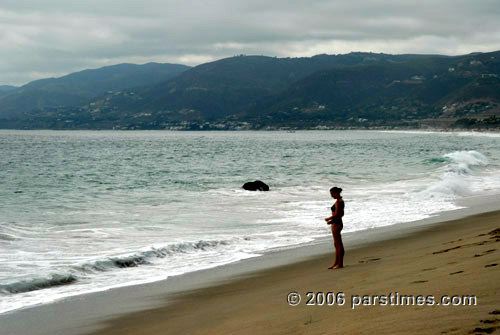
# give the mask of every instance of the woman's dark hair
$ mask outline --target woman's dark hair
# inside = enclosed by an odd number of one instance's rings
[[[337,187],[333,187],[330,189],[330,193],[335,193],[340,194],[342,192],[342,188]]]

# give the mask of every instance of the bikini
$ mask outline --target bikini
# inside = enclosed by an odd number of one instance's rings
[[[341,225],[341,227],[343,227],[343,223],[342,219],[343,213],[343,206],[341,206],[340,210],[336,217],[335,217],[329,222],[332,223]],[[333,214],[334,212],[335,214],[336,207],[336,203],[335,202],[331,208]]]

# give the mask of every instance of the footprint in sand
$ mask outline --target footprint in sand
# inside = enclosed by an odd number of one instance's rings
[[[490,324],[494,324],[498,322],[498,320],[497,319],[494,319],[490,320],[480,320],[481,323]]]
[[[469,333],[482,334],[490,334],[495,332],[500,329],[500,326],[496,324],[499,323],[500,320],[495,318],[496,319],[489,319],[481,320],[479,321],[485,325],[485,327],[477,327],[472,331]],[[495,310],[489,313],[491,315],[498,315],[500,314],[500,310]]]
[[[490,253],[496,251],[496,249],[491,249],[489,250],[488,250],[484,252],[483,252],[480,254],[475,254],[474,257],[480,257]]]
[[[381,259],[382,258],[370,258],[372,259],[364,260],[360,260],[359,263],[368,263],[377,261]]]
[[[477,327],[470,333],[479,334],[490,334],[494,332],[498,329],[500,329],[500,327],[498,326],[495,326],[486,328]]]
[[[488,235],[491,235],[490,239],[495,239],[497,243],[498,242],[500,241],[500,228],[498,228],[488,233]]]
[[[458,239],[458,240],[451,241],[443,243],[443,246],[445,244],[449,244],[457,242],[462,241],[462,239]],[[483,234],[481,235],[486,235],[484,234]]]
[[[488,235],[497,236],[495,237],[500,237],[500,228],[498,228],[488,233]]]
[[[498,228],[494,230],[486,234],[487,233],[476,235],[479,237],[485,236],[487,235],[491,235],[492,237],[490,238],[495,238],[499,239],[500,237],[500,228]]]
[[[440,250],[432,253],[435,254],[439,254],[451,251],[452,250],[458,249],[462,247],[461,246],[458,246],[454,247],[446,249]]]
[[[486,265],[485,264],[485,268],[497,266],[499,264],[495,263],[490,264]]]
[[[372,259],[368,259],[367,262],[376,261],[380,260],[382,258],[370,258]]]
[[[424,271],[429,271],[437,269],[435,267],[433,268],[428,268],[421,270]]]
[[[471,245],[483,245],[491,243],[493,241],[484,240],[484,241],[474,243]]]
[[[417,280],[419,281],[414,281],[410,283],[416,283],[414,284],[429,282],[426,280]]]
[[[491,243],[495,242],[494,241],[486,240],[478,242],[463,245],[449,248],[433,252],[433,254],[439,254],[444,253],[464,247],[479,246]],[[496,235],[491,238],[495,238],[498,240],[496,241],[500,241],[500,236],[496,236]]]
[[[463,271],[459,271],[455,272],[449,273],[449,275],[453,275],[465,272]]]

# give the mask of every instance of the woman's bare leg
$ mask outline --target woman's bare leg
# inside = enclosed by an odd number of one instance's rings
[[[338,265],[337,256],[337,243],[335,237],[335,233],[334,224],[331,224],[332,234],[332,236],[334,241],[335,255],[334,259],[335,258],[334,264],[331,266],[327,268],[329,269],[333,269]]]
[[[341,228],[339,227],[335,229],[333,229],[334,242],[335,248],[335,263],[332,269],[343,268],[343,260],[345,251],[344,250],[341,234]]]

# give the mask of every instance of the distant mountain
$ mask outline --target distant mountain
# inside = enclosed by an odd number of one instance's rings
[[[79,90],[68,84],[61,84],[58,91],[43,90],[44,99],[59,99],[60,104],[30,110],[6,120],[2,115],[2,105],[12,94],[0,100],[0,127],[17,128],[59,128],[82,129],[89,128],[110,129],[258,129],[268,127],[356,127],[406,125],[414,127],[429,119],[456,121],[460,119],[494,118],[487,124],[496,124],[500,111],[500,51],[457,56],[423,55],[396,55],[365,53],[352,53],[344,55],[320,55],[308,58],[280,58],[260,56],[237,56],[200,65],[184,71],[166,80],[122,89],[110,89],[85,99],[83,94],[72,97]],[[31,104],[38,99],[35,91],[24,97]],[[65,101],[58,94],[64,87],[66,92]],[[474,121],[463,121],[462,124],[479,124]],[[71,103],[79,98],[84,102]],[[24,101],[17,101],[18,108]]]
[[[0,85],[0,92],[8,92],[13,90],[17,88],[16,86],[6,85]]]
[[[0,98],[5,95],[8,94],[14,90],[18,88],[19,87],[8,85],[0,85]]]
[[[355,66],[318,72],[294,83],[284,92],[262,101],[239,116],[243,119],[259,120],[264,119],[280,123],[295,121],[364,119],[369,120],[393,120],[442,117],[460,117],[465,115],[474,116],[482,113],[487,116],[499,114],[500,96],[500,52],[453,57],[434,57],[414,59],[399,64],[383,63]],[[483,100],[484,107],[471,108],[466,107],[480,100]]]
[[[417,55],[393,55],[366,53],[353,53],[346,55],[320,55],[308,58],[280,58],[260,56],[237,56],[208,63],[197,66],[168,81],[133,91],[134,95],[103,97],[95,103],[109,109],[119,110],[125,113],[148,112],[154,113],[160,111],[165,112],[170,120],[214,120],[249,109],[262,99],[278,94],[284,91],[293,83],[318,71],[364,64],[374,64],[381,63],[394,64],[429,57]]]
[[[187,65],[149,63],[144,65],[122,64],[104,67],[98,69],[86,70],[74,73],[58,78],[41,79],[29,83],[19,88],[8,90],[0,100],[0,118],[14,118],[20,114],[48,108],[77,105],[85,103],[90,99],[106,92],[131,88],[139,86],[150,85],[170,79],[189,69]]]

